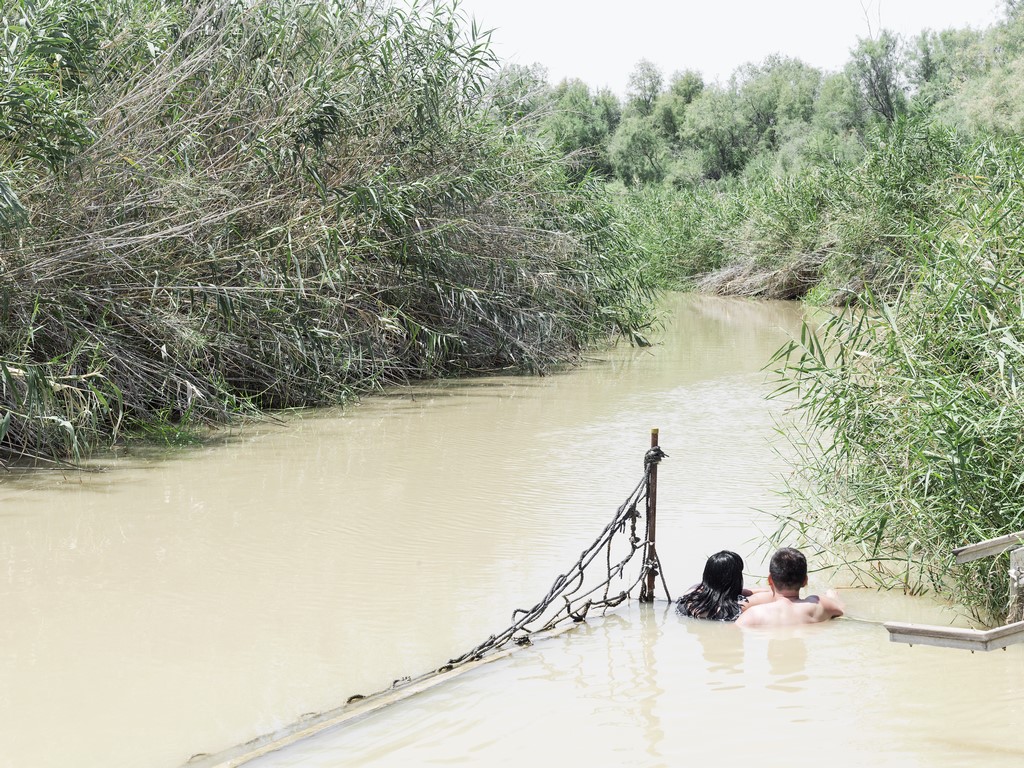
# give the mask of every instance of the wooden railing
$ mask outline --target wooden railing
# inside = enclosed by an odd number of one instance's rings
[[[998,555],[1010,549],[1010,599],[1006,623],[1002,626],[987,630],[980,630],[889,622],[884,625],[889,632],[891,642],[897,642],[984,651],[1024,642],[1024,531],[957,548],[953,552],[959,564],[989,556]]]

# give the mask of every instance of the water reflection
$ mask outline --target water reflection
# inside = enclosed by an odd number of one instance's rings
[[[803,637],[803,628],[788,627],[775,629],[767,647],[767,655],[769,663],[769,671],[775,680],[769,686],[776,690],[791,693],[799,693],[805,689],[804,683],[809,679],[806,673],[807,657],[807,647]]]
[[[641,630],[644,635],[644,640],[640,645],[642,651],[640,668],[636,680],[637,698],[640,704],[639,722],[643,724],[642,730],[646,737],[646,751],[653,758],[663,757],[661,747],[665,737],[664,727],[658,714],[665,691],[660,683],[658,659],[655,648],[660,639],[663,639],[663,631],[665,610],[671,610],[670,606],[659,612],[654,605],[647,605],[642,612]]]
[[[1020,765],[1022,746],[1004,737],[1024,724],[1018,696],[1010,694],[1024,672],[1024,653],[992,656],[918,652],[891,644],[874,626],[841,620],[825,626],[753,633],[717,623],[683,620],[661,607],[630,604],[605,621],[588,623],[568,634],[534,646],[392,708],[383,716],[345,728],[254,762],[250,768],[392,766],[446,763],[512,767],[526,760],[548,764],[663,766],[727,760],[767,766],[780,755],[788,766],[816,768],[827,762],[936,768],[975,765],[1009,768]]]
[[[745,685],[741,677],[744,671],[744,643],[742,631],[732,623],[720,622],[709,622],[691,618],[680,617],[679,621],[686,631],[697,640],[703,656],[709,678],[708,687],[714,690],[731,690]]]

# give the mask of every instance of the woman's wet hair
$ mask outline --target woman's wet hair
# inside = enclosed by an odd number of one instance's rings
[[[685,615],[698,618],[727,621],[734,621],[741,613],[740,603],[743,587],[743,560],[736,552],[724,550],[709,557],[705,565],[702,582],[678,600],[678,610]]]

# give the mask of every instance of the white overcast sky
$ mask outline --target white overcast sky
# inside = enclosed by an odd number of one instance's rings
[[[544,64],[553,84],[566,77],[578,77],[593,87],[607,87],[624,96],[628,76],[638,61],[645,58],[657,65],[667,79],[673,72],[688,69],[700,70],[706,81],[726,82],[734,69],[747,62],[757,63],[774,53],[795,57],[822,69],[840,70],[858,37],[867,37],[884,27],[910,37],[923,29],[984,28],[1003,17],[1001,0],[461,0],[460,6],[466,17],[475,17],[483,28],[492,30],[497,55],[508,62],[525,65]]]

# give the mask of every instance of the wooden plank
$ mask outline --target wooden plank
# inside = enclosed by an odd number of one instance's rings
[[[915,645],[927,645],[976,651],[981,650],[987,650],[983,636],[983,631],[968,629],[888,622],[883,625],[889,633],[891,642],[900,642]]]
[[[189,759],[181,768],[235,768],[264,755],[279,750],[304,739],[364,717],[385,707],[406,699],[479,667],[510,655],[520,648],[513,646],[444,672],[429,673],[413,681],[396,688],[388,689],[320,714],[306,717],[284,728],[214,754],[198,754]],[[531,640],[535,642],[562,634],[580,625],[574,623],[543,633],[531,635]]]
[[[989,556],[996,555],[1013,548],[1024,545],[1024,531],[1015,533],[954,549],[953,553],[956,557],[956,563],[963,563]]]
[[[986,647],[984,640],[980,637],[980,633],[955,633],[923,632],[921,627],[908,626],[904,627],[891,625],[887,623],[885,627],[890,633],[889,641],[915,645],[924,645],[975,651],[985,651]]]
[[[1019,621],[1014,623],[1001,626],[987,631],[987,641],[993,647],[1004,647],[1011,644],[1024,643],[1024,621]]]
[[[915,645],[926,645],[977,651],[988,651],[1024,642],[1024,621],[987,630],[981,630],[890,622],[883,624],[889,633],[891,642],[900,642]]]

